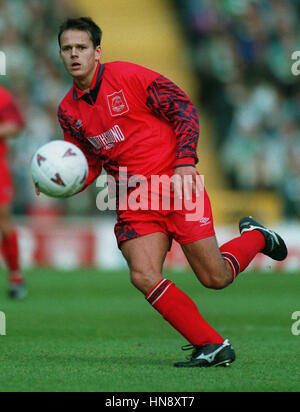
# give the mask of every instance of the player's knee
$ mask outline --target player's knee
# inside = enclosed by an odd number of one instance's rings
[[[217,278],[211,281],[210,284],[209,288],[212,289],[217,290],[221,290],[227,287],[228,286],[228,282],[226,280]]]
[[[206,273],[206,275],[201,277],[202,284],[207,288],[215,290],[220,290],[225,288],[230,284],[232,279],[229,278],[226,271],[218,273]]]
[[[133,269],[132,271],[131,269],[131,283],[138,289],[143,293],[146,295],[159,281],[162,278],[160,274],[155,271],[151,269],[145,270],[144,269],[140,270]]]

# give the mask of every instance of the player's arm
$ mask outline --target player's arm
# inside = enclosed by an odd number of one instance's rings
[[[64,140],[72,143],[78,147],[84,154],[88,162],[89,170],[89,174],[85,184],[81,191],[83,191],[96,180],[99,175],[101,174],[103,166],[103,162],[100,157],[90,152],[88,152],[86,146],[81,142],[73,136],[72,130],[70,126],[62,114],[61,110],[59,108],[58,115],[58,119],[63,131],[64,135]]]
[[[147,105],[153,113],[163,118],[171,124],[176,136],[177,148],[175,167],[175,175],[180,176],[177,187],[175,182],[175,190],[181,197],[182,191],[182,182],[185,176],[192,176],[193,187],[196,192],[197,178],[196,164],[198,163],[197,148],[199,136],[199,117],[196,108],[186,94],[175,84],[161,75],[151,83],[147,90],[148,95],[147,100]]]
[[[194,166],[198,163],[197,151],[197,147],[199,135],[199,119],[197,111],[194,105],[184,92],[175,84],[161,75],[149,85],[148,89],[147,106],[157,115],[162,117],[169,122],[172,126],[176,136],[177,145],[176,166],[181,166],[186,164]]]
[[[24,121],[18,109],[14,103],[12,101],[0,110],[0,139],[5,139],[13,137],[20,132],[24,125]]]

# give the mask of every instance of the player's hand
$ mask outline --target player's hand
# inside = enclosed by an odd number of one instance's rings
[[[38,184],[35,184],[35,191],[37,196],[40,196],[41,193],[39,189]]]
[[[188,200],[192,200],[192,194],[193,192],[196,196],[198,198],[202,189],[201,181],[200,177],[197,173],[196,167],[190,166],[185,166],[183,167],[179,167],[175,169],[172,188],[174,192],[180,199],[184,198]]]

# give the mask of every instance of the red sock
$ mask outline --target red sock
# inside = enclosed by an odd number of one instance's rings
[[[19,256],[18,237],[17,233],[14,229],[9,235],[3,237],[2,242],[2,250],[4,259],[10,271],[10,281],[14,283],[22,282],[23,278],[20,272],[19,261]]]
[[[220,249],[222,255],[225,260],[230,263],[233,273],[233,280],[237,277],[240,272],[243,272],[250,263],[259,252],[265,248],[265,239],[262,233],[256,230],[250,232],[246,232],[239,237],[234,239],[223,245]]]
[[[208,324],[200,314],[196,306],[193,301],[170,281],[162,278],[146,296],[146,298],[151,305],[180,333],[193,345],[204,345],[212,343],[223,343],[224,339]]]

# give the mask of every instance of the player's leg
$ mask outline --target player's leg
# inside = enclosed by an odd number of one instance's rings
[[[259,251],[276,260],[284,260],[287,255],[287,249],[284,241],[278,234],[260,224],[250,217],[240,220],[240,228],[241,236],[228,242],[219,249],[215,237],[205,238],[182,246],[185,253],[194,271],[199,279],[205,286],[217,289],[225,287],[236,278],[239,272],[243,271]],[[229,341],[225,340],[223,344],[215,345],[207,345],[199,347],[195,345],[190,361],[178,362],[174,365],[178,367],[211,366],[226,366],[235,360],[235,353]]]
[[[229,285],[237,277],[240,272],[243,272],[250,263],[259,252],[265,253],[275,259],[280,260],[286,257],[286,248],[284,243],[280,237],[274,232],[265,228],[257,222],[250,218],[245,218],[240,221],[240,236],[226,243],[219,248],[215,235],[211,206],[209,198],[205,190],[202,191],[203,196],[199,197],[195,204],[192,215],[186,208],[171,215],[172,231],[174,238],[180,243],[185,254],[198,279],[208,288],[217,289],[222,289]]]
[[[162,274],[163,266],[169,247],[170,242],[168,236],[160,231],[156,233],[150,234],[126,241],[121,244],[121,251],[127,262],[130,270],[131,283],[145,295],[159,282],[163,279]]]
[[[13,183],[8,163],[5,158],[0,158],[0,233],[2,254],[9,271],[9,287],[8,292],[10,297],[14,299],[23,299],[26,295],[26,287],[20,267],[19,258],[18,234],[14,227],[12,219],[10,206],[13,199]]]
[[[186,245],[181,246],[187,258],[197,277],[205,287],[215,289],[223,289],[233,282],[240,272],[243,272],[257,254],[265,248],[266,242],[264,235],[260,232],[256,230],[244,234],[226,243],[220,248],[215,237],[201,239]]]
[[[11,216],[10,207],[9,205],[0,205],[0,231],[2,240],[1,242],[1,246],[3,257],[7,266],[9,270],[9,294],[11,298],[21,299],[25,297],[25,291],[24,278],[20,268],[19,257],[19,253],[18,236],[17,232],[14,227]]]
[[[238,274],[244,271],[259,252],[263,253],[276,260],[282,260],[286,258],[287,254],[286,245],[280,236],[273,231],[266,228],[251,218],[243,218],[240,223],[240,236],[226,243],[219,248],[215,237],[203,239],[182,246],[184,252],[189,262],[198,278],[207,288],[220,289],[224,288],[234,281]]]
[[[231,284],[240,272],[244,271],[257,254],[265,247],[265,240],[263,235],[259,232],[253,232],[245,236],[239,237],[225,244],[220,249],[215,237],[205,238],[182,246],[185,255],[194,272],[203,285],[212,289],[222,289]]]
[[[212,237],[201,239],[196,241],[182,246],[182,249],[192,269],[200,281],[205,287],[213,289],[222,289],[228,286],[233,280],[233,274],[231,266],[228,261],[224,260],[220,252],[215,235]]]
[[[144,294],[148,302],[180,333],[193,345],[219,344],[223,344],[224,340],[205,320],[201,315],[193,301],[172,282],[164,278],[162,272],[164,260],[169,249],[169,237],[163,233],[158,232],[149,235],[138,237],[134,239],[123,242],[120,247],[130,269],[132,283]]]
[[[10,206],[6,205],[2,205],[0,208],[0,230],[2,237],[2,250],[4,259],[10,272],[11,278],[16,274],[20,272],[19,261],[19,257],[18,236],[13,224],[10,210]]]

